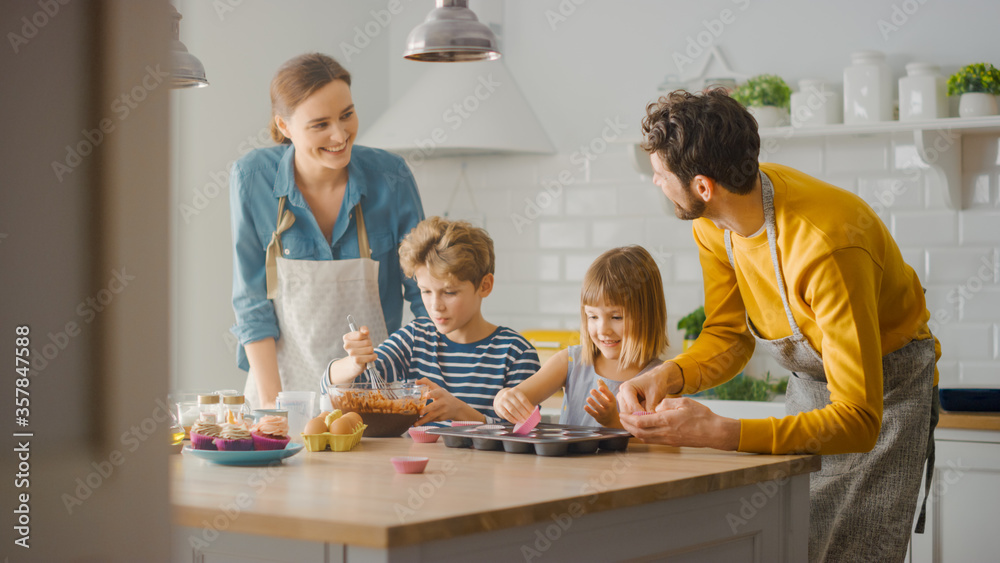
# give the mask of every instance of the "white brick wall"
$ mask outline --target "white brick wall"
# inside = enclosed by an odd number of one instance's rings
[[[675,219],[671,205],[649,180],[632,170],[624,145],[613,145],[583,164],[566,154],[544,157],[477,157],[464,159],[469,184],[498,250],[497,288],[484,304],[489,319],[516,328],[577,328],[580,280],[593,258],[614,245],[641,244],[657,259],[664,281],[673,354],[679,353],[682,335],[673,328],[679,318],[703,303],[700,268],[689,222]],[[792,166],[858,194],[876,209],[895,237],[905,258],[927,287],[927,303],[933,319],[932,326],[942,342],[943,356],[939,366],[942,386],[1000,386],[1000,143],[997,136],[968,136],[963,139],[963,189],[980,195],[968,199],[970,207],[959,212],[945,207],[945,195],[935,176],[914,160],[913,138],[904,133],[878,137],[843,137],[823,139],[780,139],[765,145],[768,160]],[[464,160],[459,158],[431,160],[415,169],[428,215],[442,214]],[[756,374],[785,375],[770,358],[754,357],[747,369]]]

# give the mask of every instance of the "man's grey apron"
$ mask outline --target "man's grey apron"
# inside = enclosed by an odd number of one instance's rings
[[[929,489],[933,466],[933,432],[937,417],[937,389],[933,387],[935,361],[934,338],[912,341],[902,348],[883,357],[883,413],[880,433],[875,447],[869,452],[822,456],[822,469],[810,477],[810,516],[809,561],[848,561],[877,562],[904,561],[925,461],[928,467],[925,495]],[[761,172],[766,232],[780,296],[792,332],[791,336],[770,340],[762,338],[747,313],[747,324],[759,347],[769,352],[782,366],[791,371],[786,398],[786,414],[790,415],[822,408],[831,402],[822,358],[802,333],[792,314],[776,249],[776,229],[772,185],[767,176]],[[723,234],[730,265],[735,268],[730,230]],[[807,448],[817,452],[828,437],[822,434],[811,438]],[[923,510],[918,522],[918,533],[923,531]]]
[[[267,251],[266,268],[268,298],[272,300],[280,332],[276,345],[280,381],[282,391],[319,391],[321,379],[330,361],[345,356],[342,336],[350,331],[346,318],[349,313],[367,327],[373,344],[377,346],[388,337],[378,289],[378,262],[372,259],[360,203],[354,207],[361,258],[340,260],[293,260],[283,258],[280,235],[294,223],[294,214],[285,208],[286,198],[280,197],[277,224]],[[245,386],[246,401],[255,409],[261,404],[252,368]]]

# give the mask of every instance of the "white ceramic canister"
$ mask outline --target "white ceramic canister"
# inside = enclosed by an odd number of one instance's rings
[[[810,127],[841,123],[843,119],[842,113],[843,106],[840,94],[828,85],[825,81],[817,79],[803,79],[798,81],[799,91],[791,93],[791,122],[794,127]]]
[[[849,124],[888,121],[893,120],[893,88],[894,84],[889,67],[885,62],[885,55],[878,51],[860,51],[851,54],[851,65],[844,69],[844,123]]]
[[[928,63],[914,62],[906,65],[907,75],[899,79],[899,117],[901,121],[927,120],[948,117],[947,85],[944,77],[940,75],[939,66]]]

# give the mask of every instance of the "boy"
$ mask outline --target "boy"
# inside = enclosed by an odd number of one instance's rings
[[[504,387],[514,387],[540,368],[536,350],[520,335],[511,329],[489,323],[481,314],[481,302],[493,291],[495,258],[492,241],[486,231],[465,222],[432,217],[421,222],[406,237],[400,247],[400,261],[404,274],[415,279],[429,316],[416,319],[394,333],[374,350],[366,326],[343,337],[348,357],[332,361],[321,382],[325,392],[331,384],[352,382],[370,362],[387,381],[418,378],[416,383],[429,385],[429,402],[415,425],[444,420],[466,420],[502,422],[493,409],[493,397]]]

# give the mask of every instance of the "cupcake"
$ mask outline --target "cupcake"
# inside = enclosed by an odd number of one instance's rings
[[[221,426],[221,430],[218,437],[214,439],[214,444],[219,451],[246,451],[254,449],[254,441],[250,431],[241,425],[225,423]]]
[[[220,435],[221,427],[214,422],[198,421],[191,427],[190,434],[191,445],[193,449],[204,450],[216,450],[217,448],[213,441]]]
[[[288,422],[286,417],[271,415],[262,417],[251,429],[253,443],[256,450],[277,450],[284,449],[290,440]]]

